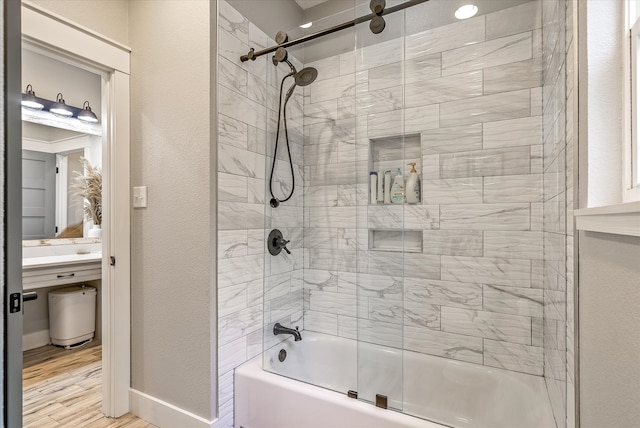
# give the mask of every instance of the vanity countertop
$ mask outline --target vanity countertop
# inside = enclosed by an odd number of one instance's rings
[[[22,259],[22,263],[23,269],[32,269],[56,266],[59,266],[75,264],[90,263],[100,262],[102,258],[102,252],[92,252],[87,254],[69,254],[45,256],[33,257],[26,257]]]

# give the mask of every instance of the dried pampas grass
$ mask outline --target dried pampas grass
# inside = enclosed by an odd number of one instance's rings
[[[83,157],[79,160],[83,166],[84,174],[78,171],[74,172],[72,187],[73,191],[84,199],[83,210],[86,220],[92,220],[95,225],[101,225],[102,219],[102,177],[100,167],[94,167]]]

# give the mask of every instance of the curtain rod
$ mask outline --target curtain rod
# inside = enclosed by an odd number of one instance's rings
[[[250,60],[254,60],[258,57],[275,51],[281,47],[286,48],[310,41],[326,35],[334,33],[354,26],[361,23],[369,21],[377,16],[381,16],[393,13],[425,2],[430,0],[410,0],[398,5],[383,10],[380,14],[372,13],[338,25],[329,28],[307,36],[302,37],[292,41],[286,42],[282,44],[261,50],[256,52],[252,47],[247,55],[242,55],[239,59],[243,62]]]

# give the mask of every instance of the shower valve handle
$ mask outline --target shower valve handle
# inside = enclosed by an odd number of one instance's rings
[[[286,254],[291,254],[290,250],[285,246],[290,242],[290,240],[286,240],[282,238],[279,238],[276,243],[276,245],[283,249],[288,253]]]

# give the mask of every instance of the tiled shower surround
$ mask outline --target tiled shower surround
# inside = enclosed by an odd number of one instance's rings
[[[551,363],[558,374],[563,367],[562,347],[551,345],[566,326],[543,305],[558,295],[550,282],[564,253],[564,207],[550,189],[552,177],[558,178],[545,147],[561,129],[548,127],[543,147],[543,64],[560,74],[560,55],[543,58],[544,26],[552,24],[566,1],[533,2],[396,39],[384,41],[304,65],[318,68],[318,80],[294,95],[288,109],[297,187],[293,200],[271,210],[268,190],[279,81],[267,56],[243,64],[237,59],[251,47],[264,48],[268,37],[224,1],[219,2],[218,44],[219,48],[218,235],[218,355],[220,426],[233,425],[233,369],[275,342],[268,329],[276,322],[329,334],[555,379],[547,374]],[[383,161],[378,165],[406,168],[407,162],[416,160],[422,186],[422,201],[415,205],[368,204],[371,143],[394,146],[402,135],[408,137],[400,151],[402,160]],[[383,240],[385,232],[403,230],[420,237],[421,245],[402,251],[371,250],[373,229]],[[265,233],[278,227],[290,241],[292,255],[266,256]],[[279,150],[275,192],[281,196],[291,187],[283,149]],[[554,120],[563,106],[549,99],[562,96],[558,91],[544,95]],[[559,421],[564,397],[556,393],[554,411]],[[544,22],[541,3],[548,3]],[[553,323],[558,336],[548,334]]]
[[[273,212],[267,209],[269,200],[267,184],[271,170],[271,159],[277,116],[279,83],[288,68],[284,65],[279,67],[277,76],[267,56],[243,64],[239,60],[240,56],[246,54],[250,46],[260,50],[270,42],[265,34],[224,1],[219,1],[218,40],[218,321],[219,427],[233,427],[233,369],[263,351],[263,326],[271,326],[278,321],[286,325],[302,325],[303,307],[302,282],[303,253],[302,244],[303,221],[302,174],[303,151],[302,108],[302,92],[297,90],[287,106],[289,131],[296,176],[297,190],[292,199]],[[284,136],[281,132],[278,162],[274,176],[274,193],[281,198],[289,192],[291,180],[284,145]],[[266,255],[265,234],[269,232],[271,223],[280,229],[290,243],[291,257],[284,252],[277,258]],[[297,69],[303,66],[291,57]],[[265,337],[272,340],[277,339],[271,334]]]

